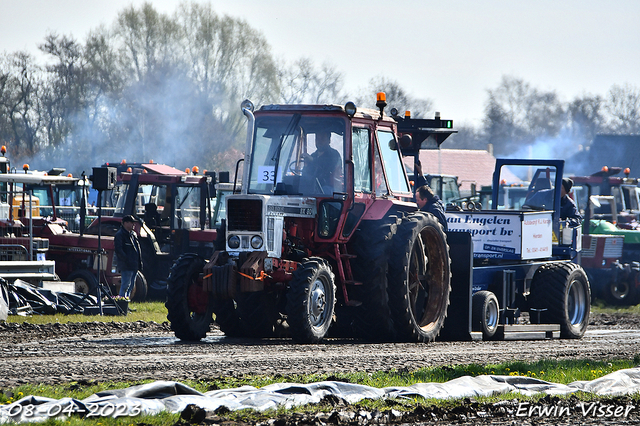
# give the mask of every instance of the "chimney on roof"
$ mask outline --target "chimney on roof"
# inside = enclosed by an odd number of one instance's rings
[[[492,143],[488,143],[487,146],[487,150],[490,155],[493,156],[493,145]]]

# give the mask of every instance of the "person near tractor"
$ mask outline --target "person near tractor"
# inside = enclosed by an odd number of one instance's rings
[[[561,203],[560,218],[567,221],[569,227],[576,227],[580,225],[583,219],[577,208],[577,207],[573,199],[569,197],[573,184],[573,180],[569,178],[563,178],[561,192]]]
[[[422,173],[421,164],[419,160],[414,163],[415,181],[415,196],[416,202],[420,210],[433,214],[441,224],[444,230],[447,232],[448,228],[446,220],[444,203],[442,201],[433,191],[426,181]]]
[[[311,154],[304,154],[305,167],[304,170],[305,175],[313,180],[316,188],[319,185],[324,194],[331,194],[336,190],[341,190],[340,186],[341,166],[341,158],[340,154],[337,150],[330,146],[331,138],[331,133],[329,131],[316,133],[315,138],[316,151]]]
[[[142,270],[142,260],[140,246],[134,230],[134,225],[137,219],[131,215],[123,216],[121,227],[116,234],[114,238],[114,244],[118,267],[121,273],[121,286],[119,292],[119,296],[129,298],[134,287],[136,277],[138,270]]]
[[[445,213],[444,204],[440,199],[427,184],[417,187],[415,196],[417,205],[421,211],[427,212],[432,214],[436,217],[443,227],[444,231],[448,230]]]

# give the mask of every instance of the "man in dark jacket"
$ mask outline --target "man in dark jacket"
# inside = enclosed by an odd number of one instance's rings
[[[572,189],[573,183],[572,179],[568,178],[563,178],[562,182],[561,195],[561,203],[560,218],[563,220],[567,220],[569,227],[575,227],[581,224],[583,219],[579,212],[575,203],[568,195]]]
[[[134,287],[137,271],[142,269],[142,263],[140,247],[137,237],[134,230],[134,224],[137,220],[132,215],[128,215],[123,218],[121,227],[115,235],[114,242],[118,268],[121,273],[121,286],[119,292],[119,296],[125,297],[129,298]]]
[[[433,191],[429,186],[425,184],[417,188],[415,196],[417,205],[421,211],[429,212],[435,216],[441,224],[445,232],[448,230],[445,213],[444,205],[437,195],[435,195]]]

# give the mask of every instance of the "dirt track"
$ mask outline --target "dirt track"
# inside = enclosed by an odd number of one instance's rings
[[[215,327],[205,340],[199,343],[182,343],[174,337],[167,324],[145,323],[90,323],[35,325],[0,324],[1,355],[3,362],[0,366],[0,389],[27,383],[43,383],[48,384],[92,380],[98,381],[151,379],[180,381],[257,374],[272,375],[276,374],[319,373],[414,369],[427,366],[477,363],[482,364],[519,360],[524,361],[583,358],[597,360],[634,357],[639,354],[640,316],[613,317],[600,315],[592,318],[586,336],[580,340],[562,340],[499,342],[437,342],[429,344],[369,344],[358,341],[330,339],[321,345],[295,345],[288,339],[253,340],[225,338]]]

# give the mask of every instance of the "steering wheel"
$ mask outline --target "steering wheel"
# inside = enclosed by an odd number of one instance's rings
[[[302,175],[302,168],[301,163],[304,163],[305,161],[304,157],[300,157],[300,159],[292,161],[288,166],[288,169],[293,175],[300,176]]]

